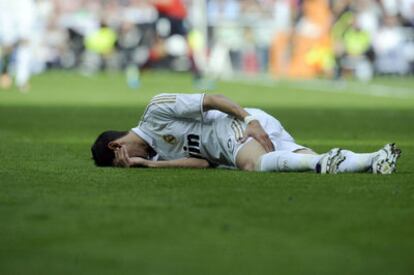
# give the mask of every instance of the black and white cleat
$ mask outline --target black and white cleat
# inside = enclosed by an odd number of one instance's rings
[[[342,154],[342,149],[338,148],[334,148],[322,156],[321,160],[319,162],[316,167],[316,172],[322,174],[337,174],[339,165],[347,158]]]
[[[395,143],[391,143],[393,144],[386,144],[378,153],[374,158],[372,164],[372,172],[375,174],[391,174],[395,172],[396,171],[396,167],[397,161],[401,154],[401,150],[400,149],[396,147]]]

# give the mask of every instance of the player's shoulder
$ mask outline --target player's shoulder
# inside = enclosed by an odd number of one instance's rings
[[[177,103],[177,99],[179,95],[180,94],[174,93],[161,93],[152,97],[152,98],[148,104],[144,113],[141,119],[143,121],[148,121],[156,119],[161,119],[170,118],[169,114],[171,111],[171,106],[173,106]]]
[[[186,104],[184,105],[190,104],[194,104],[198,103],[203,99],[204,95],[203,93],[162,93],[155,95],[151,100],[149,104],[152,105],[156,104],[169,103],[173,103]]]
[[[163,103],[176,102],[178,94],[174,93],[161,93],[156,95],[151,99],[150,104],[152,104]]]

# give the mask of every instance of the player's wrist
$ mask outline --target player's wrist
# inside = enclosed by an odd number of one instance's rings
[[[136,167],[148,167],[149,160],[144,159],[140,157],[135,157],[137,158],[131,158],[131,166]]]
[[[244,123],[247,125],[252,122],[254,121],[258,122],[258,118],[252,115],[247,115],[249,116],[244,117]]]

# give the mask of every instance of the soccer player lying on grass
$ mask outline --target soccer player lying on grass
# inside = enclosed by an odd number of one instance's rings
[[[274,171],[278,172],[297,171],[312,171],[331,174],[351,172],[369,172],[381,174],[390,174],[394,172],[396,167],[396,162],[401,152],[394,144],[387,144],[377,152],[360,154],[336,148],[324,154],[316,154],[313,150],[297,144],[292,137],[282,126],[278,120],[261,110],[248,108],[244,109],[226,97],[219,95],[191,94],[161,94],[154,97],[148,105],[137,127],[133,128],[129,132],[107,131],[101,134],[91,148],[94,161],[97,166],[138,167],[164,168],[169,167],[196,168],[219,167],[230,167],[248,171]]]

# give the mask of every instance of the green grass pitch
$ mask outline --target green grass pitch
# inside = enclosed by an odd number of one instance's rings
[[[122,75],[103,75],[87,78],[74,73],[53,72],[33,78],[32,90],[27,96],[14,91],[0,91],[0,274],[284,274],[414,274],[414,95],[398,96],[374,96],[361,93],[369,85],[363,84],[337,93],[296,88],[283,82],[272,85],[259,85],[230,82],[218,83],[215,93],[223,93],[244,106],[259,107],[278,117],[298,141],[322,153],[332,147],[343,147],[358,151],[372,151],[386,143],[396,141],[403,150],[397,174],[387,176],[363,174],[343,175],[318,175],[311,173],[251,173],[227,170],[170,170],[95,168],[91,160],[90,147],[97,134],[106,129],[128,129],[136,125],[148,100],[158,92],[193,92],[190,76],[165,73],[147,73],[142,76],[142,88],[136,91],[126,89]],[[383,79],[374,84],[395,88],[414,89],[414,79]]]

